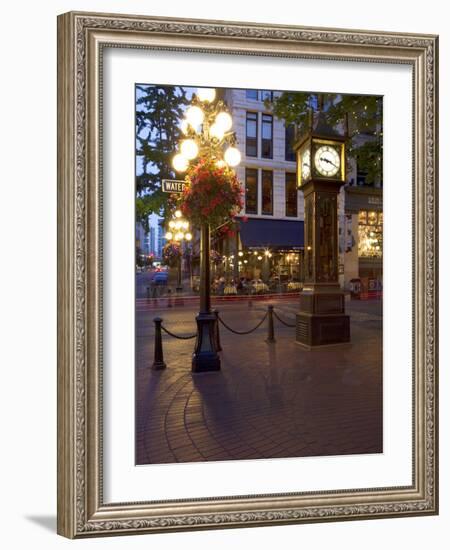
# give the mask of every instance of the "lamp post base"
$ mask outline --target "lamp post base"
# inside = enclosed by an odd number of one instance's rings
[[[192,360],[192,373],[198,373],[211,372],[220,370],[220,357],[218,356],[216,344],[215,328],[217,321],[216,317],[214,313],[201,313],[196,317],[197,327],[197,337],[196,344]]]

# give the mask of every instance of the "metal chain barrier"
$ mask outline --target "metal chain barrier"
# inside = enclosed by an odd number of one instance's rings
[[[240,335],[244,335],[249,334],[256,330],[256,329],[260,327],[267,317],[268,316],[268,312],[266,312],[262,319],[261,319],[255,327],[250,330],[246,331],[238,331],[233,329],[223,321],[219,314],[217,317],[219,321],[226,329],[235,334]]]
[[[285,321],[279,317],[279,316],[274,309],[273,314],[278,320],[279,321],[284,325],[291,328],[295,328],[295,322],[294,324],[290,324]]]
[[[282,319],[275,311],[273,305],[269,305],[267,311],[258,323],[252,329],[244,331],[238,331],[229,326],[221,317],[218,310],[213,311],[216,318],[214,333],[215,343],[218,351],[223,350],[220,343],[219,322],[228,330],[234,334],[239,335],[247,335],[257,330],[264,322],[268,317],[268,334],[266,340],[269,343],[276,343],[273,318],[274,316],[279,322],[288,327],[294,328],[296,324],[291,324]],[[162,338],[162,330],[168,335],[177,339],[184,340],[192,339],[197,337],[197,333],[190,335],[177,335],[162,325],[162,319],[158,317],[154,318],[155,330],[154,361],[151,367],[155,370],[161,370],[166,368],[166,364],[163,357]]]
[[[177,335],[173,333],[163,326],[162,325],[163,319],[159,317],[154,317],[155,330],[154,353],[154,360],[151,366],[152,370],[164,370],[167,366],[165,362],[164,363],[162,340],[162,331],[171,336],[177,339],[187,340],[190,339],[195,338],[198,334],[190,335]]]
[[[186,340],[195,338],[197,335],[196,333],[192,335],[177,335],[168,330],[167,328],[161,325],[161,329],[167,334],[177,339],[179,339]]]

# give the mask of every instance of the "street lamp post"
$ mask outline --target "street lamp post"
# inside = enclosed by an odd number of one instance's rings
[[[182,218],[182,214],[180,210],[176,210],[174,219],[170,220],[169,225],[169,229],[164,236],[167,241],[172,241],[180,244],[180,253],[181,251],[181,244],[183,240],[189,241],[193,238],[189,228],[189,222],[188,222]],[[182,257],[181,259],[181,252],[177,264],[177,284],[176,289],[177,293],[183,291],[181,273],[181,265]]]
[[[234,132],[230,132],[232,125],[232,118],[226,110],[226,105],[220,100],[215,102],[216,94],[215,89],[207,88],[201,88],[193,97],[191,106],[186,110],[186,117],[182,124],[182,130],[186,137],[180,144],[180,151],[173,157],[173,165],[176,171],[181,173],[186,172],[191,162],[195,163],[207,158],[213,159],[217,166],[227,166],[234,167],[240,163],[240,151],[234,147],[235,141]],[[200,225],[200,309],[196,318],[197,326],[197,337],[192,360],[192,372],[199,373],[220,370],[220,359],[216,345],[215,332],[217,320],[215,315],[211,310],[210,281],[210,226],[206,221]]]

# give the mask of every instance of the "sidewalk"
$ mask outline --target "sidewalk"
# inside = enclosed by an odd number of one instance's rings
[[[164,336],[163,341],[167,370],[153,372],[150,368],[153,357],[153,316],[160,314],[169,328],[178,334],[193,334],[195,312],[189,308],[173,311],[137,313],[137,464],[349,454],[382,452],[382,330],[380,304],[351,302],[348,307],[351,318],[351,344],[307,352],[295,343],[294,330],[275,322],[276,344],[266,344],[266,323],[250,335],[242,336],[233,335],[221,326],[222,366],[221,372],[198,375],[191,375],[190,366],[194,340],[177,340]],[[266,311],[264,303],[248,309],[244,303],[223,307],[222,316],[234,329],[244,330],[256,325]],[[292,323],[297,305],[280,303],[275,306],[279,316]]]

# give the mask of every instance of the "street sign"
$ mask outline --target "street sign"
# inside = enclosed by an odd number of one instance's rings
[[[182,193],[184,189],[185,185],[185,184],[184,180],[177,180],[163,179],[162,182],[162,191],[166,193]]]

